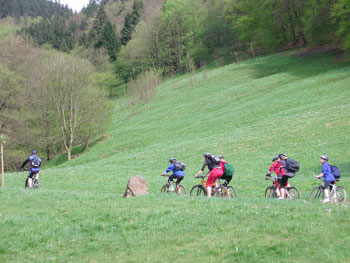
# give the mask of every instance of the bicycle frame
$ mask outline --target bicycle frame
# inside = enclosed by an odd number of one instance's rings
[[[176,188],[175,193],[177,194],[181,192],[180,189],[180,185],[178,181],[180,180],[178,179],[176,179],[175,186],[176,187],[175,190]],[[167,182],[163,185],[166,186],[167,189],[170,185],[169,179],[170,175],[166,174],[167,175],[161,175],[163,176],[167,176],[168,178]]]

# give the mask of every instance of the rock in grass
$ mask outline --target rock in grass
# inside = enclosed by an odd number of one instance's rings
[[[140,175],[136,175],[129,179],[126,189],[125,193],[124,193],[123,197],[137,196],[147,194],[148,192],[147,193],[148,186],[146,180]]]

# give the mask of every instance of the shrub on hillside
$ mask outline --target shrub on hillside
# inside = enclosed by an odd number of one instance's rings
[[[134,80],[129,81],[128,85],[130,100],[130,104],[133,106],[139,104],[143,102],[145,103],[149,103],[156,95],[156,89],[158,85],[162,82],[162,79],[160,75],[156,70],[152,69],[148,71],[141,74]]]

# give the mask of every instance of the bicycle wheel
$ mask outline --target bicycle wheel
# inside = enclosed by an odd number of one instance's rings
[[[228,186],[226,189],[229,198],[237,198],[237,192],[234,186]]]
[[[318,186],[318,187],[313,188],[310,193],[309,196],[309,197],[308,201],[311,202],[320,202],[324,197],[324,192],[322,188],[323,187]]]
[[[195,185],[195,187],[194,185],[190,191],[190,196],[205,196],[207,195],[207,191],[206,190],[203,186],[204,185]]]
[[[39,180],[38,179],[34,179],[33,184],[33,188],[39,188],[40,187]]]
[[[186,189],[183,185],[179,185],[176,193],[178,195],[186,195]]]
[[[161,193],[167,193],[168,191],[169,183],[168,185],[167,183],[163,185],[161,189]]]
[[[25,182],[25,190],[28,186],[29,188],[28,181],[28,177]]]
[[[291,188],[287,188],[286,195],[286,199],[292,200],[299,199],[300,199],[300,194],[299,190],[295,187],[289,187]]]
[[[212,192],[212,196],[221,197],[229,198],[229,196],[228,192],[224,186],[220,185],[220,186],[214,189],[213,187]]]
[[[277,198],[277,193],[276,195],[275,187],[271,186],[272,187],[267,187],[265,191],[265,198]]]
[[[346,193],[345,189],[341,186],[340,186],[336,188],[336,196],[331,199],[334,200],[335,203],[344,203],[346,200]]]

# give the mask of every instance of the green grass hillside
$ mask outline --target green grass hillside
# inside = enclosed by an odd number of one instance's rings
[[[350,64],[338,62],[330,55],[297,56],[293,53],[283,53],[209,70],[204,78],[203,72],[198,72],[192,85],[189,74],[167,80],[157,88],[157,97],[148,105],[138,106],[136,116],[123,99],[117,101],[111,124],[106,138],[93,146],[81,157],[54,167],[43,169],[40,175],[41,188],[33,191],[23,189],[26,173],[6,174],[6,188],[0,192],[0,262],[239,262],[350,262],[350,253],[345,247],[350,240],[350,219],[349,205],[321,204],[309,204],[306,200],[309,191],[321,182],[311,176],[320,173],[319,155],[328,154],[331,164],[338,166],[342,172],[341,184],[350,193]],[[238,199],[233,200],[164,196],[159,193],[165,178],[158,176],[166,169],[170,156],[182,160],[187,164],[184,184],[188,190],[199,181],[192,177],[202,167],[204,151],[224,155],[226,160],[235,166],[236,174],[232,182],[238,190]],[[270,183],[263,180],[273,156],[280,152],[286,152],[288,156],[299,161],[302,169],[290,182],[301,190],[302,201],[264,200],[264,190]],[[128,178],[141,173],[149,183],[149,196],[126,199],[121,198]]]

